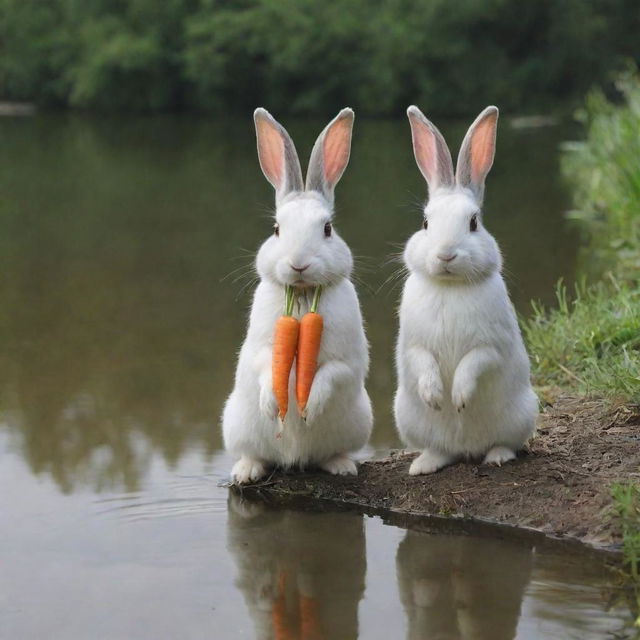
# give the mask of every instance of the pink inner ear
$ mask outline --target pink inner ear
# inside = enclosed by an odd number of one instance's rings
[[[272,184],[276,189],[280,189],[282,186],[284,163],[284,143],[280,133],[272,124],[265,120],[260,119],[257,123],[259,156],[262,169]]]
[[[344,118],[337,121],[326,134],[323,145],[323,164],[324,176],[326,183],[332,187],[342,174],[349,159],[350,151],[351,119]]]
[[[484,121],[479,124],[473,134],[471,148],[471,181],[475,183],[480,183],[484,178],[491,167],[493,161],[495,149],[495,133],[496,117],[487,117]]]
[[[435,184],[438,180],[437,161],[437,151],[435,137],[430,128],[425,124],[417,119],[412,119],[413,126],[412,128],[414,151],[418,164],[427,180]]]

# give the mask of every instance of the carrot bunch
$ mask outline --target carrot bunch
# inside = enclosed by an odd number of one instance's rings
[[[316,287],[310,310],[300,321],[293,317],[294,291],[291,286],[285,286],[285,307],[283,315],[277,320],[275,329],[272,362],[272,377],[273,389],[278,405],[280,421],[283,421],[288,410],[289,394],[289,378],[294,359],[296,360],[296,398],[300,414],[304,417],[307,403],[317,366],[323,327],[323,318],[317,311],[321,290],[320,286]]]

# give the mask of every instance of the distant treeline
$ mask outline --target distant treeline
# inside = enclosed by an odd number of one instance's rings
[[[496,103],[508,110],[528,112],[574,105],[594,83],[602,83],[629,58],[639,60],[640,6],[637,0],[241,0],[0,0],[0,100],[27,100],[50,106],[105,110],[164,111],[189,109],[234,113],[262,104],[279,113],[327,113],[347,104],[369,114],[400,114],[408,103],[416,102],[433,114],[468,114],[488,103]]]

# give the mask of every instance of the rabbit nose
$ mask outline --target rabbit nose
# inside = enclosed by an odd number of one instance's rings
[[[295,271],[299,272],[300,273],[304,272],[305,270],[309,268],[310,264],[308,264],[302,267],[298,267],[293,265],[294,264],[290,264],[291,268]]]
[[[437,255],[438,259],[444,262],[450,262],[456,258],[457,254],[458,253],[443,253]]]

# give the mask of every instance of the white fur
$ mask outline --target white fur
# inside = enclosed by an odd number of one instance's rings
[[[444,155],[430,164],[424,162],[425,154],[416,154],[430,187],[430,198],[424,210],[429,227],[417,232],[408,240],[403,258],[410,274],[405,284],[400,309],[400,325],[396,354],[398,385],[395,401],[396,426],[404,442],[423,451],[411,466],[410,474],[431,473],[462,457],[487,456],[485,462],[499,464],[513,458],[515,453],[534,432],[538,406],[530,381],[529,363],[513,308],[501,272],[502,262],[497,244],[482,223],[481,202],[485,177],[494,158],[490,148],[483,157],[483,165],[473,168],[478,182],[452,181],[453,170],[445,165],[452,160]],[[436,137],[438,144],[424,142],[423,148],[439,150],[446,146],[438,130],[413,106],[409,111],[415,136]],[[466,175],[472,173],[470,168],[474,129],[482,118],[493,117],[493,136],[498,111],[489,107],[472,126],[461,151],[469,156],[458,160],[458,170],[463,165]],[[470,231],[472,215],[477,215],[477,231]]]
[[[234,465],[231,474],[239,484],[256,481],[265,475],[266,471],[264,465],[259,460],[242,456]]]
[[[222,420],[225,445],[228,450],[241,458],[232,471],[233,479],[239,483],[257,480],[266,473],[269,466],[294,467],[318,466],[334,474],[356,473],[355,464],[345,455],[364,447],[371,432],[373,419],[370,401],[364,386],[369,364],[368,348],[356,291],[350,280],[352,257],[348,247],[333,229],[330,238],[324,235],[324,225],[332,219],[333,182],[320,181],[318,164],[324,136],[330,134],[332,125],[341,118],[353,117],[352,112],[344,109],[320,136],[309,170],[315,169],[317,189],[287,192],[275,184],[277,195],[276,222],[279,226],[279,235],[271,237],[264,242],[257,255],[256,267],[261,280],[255,292],[246,338],[240,352],[233,391],[226,402]],[[317,370],[310,393],[305,421],[299,416],[295,396],[295,363],[292,369],[289,388],[289,410],[282,425],[277,418],[277,405],[272,389],[271,366],[274,326],[283,309],[285,284],[294,285],[299,293],[293,314],[299,319],[309,310],[314,286],[321,284],[323,289],[318,310],[323,315],[324,325]],[[295,176],[295,163],[280,175],[288,176],[289,183],[302,184]],[[309,266],[301,274],[291,266]],[[289,160],[293,146],[287,136]],[[267,118],[266,112],[259,110],[256,117]]]
[[[495,446],[486,455],[483,461],[484,464],[490,464],[500,466],[504,463],[516,458],[515,454],[510,448],[499,446]]]
[[[338,454],[325,462],[321,466],[322,469],[334,475],[356,475],[357,471],[356,464],[350,457],[343,454]]]

